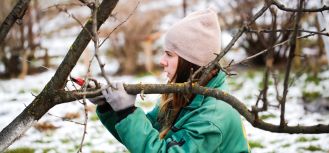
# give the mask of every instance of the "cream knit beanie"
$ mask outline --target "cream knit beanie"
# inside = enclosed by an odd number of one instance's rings
[[[174,52],[184,59],[192,63],[200,66],[204,66],[216,58],[215,53],[219,54],[221,46],[221,37],[220,39],[221,32],[216,12],[211,9],[206,9],[208,10],[197,11],[190,14],[177,23],[172,26],[166,33],[165,38],[164,50]]]

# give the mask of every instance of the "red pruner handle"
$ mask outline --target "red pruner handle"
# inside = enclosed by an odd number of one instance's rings
[[[70,79],[74,82],[80,86],[83,86],[85,82],[83,79],[76,77],[78,78],[75,78],[71,76],[70,75]]]
[[[79,77],[74,77],[70,76],[70,79],[75,83],[82,87],[83,85],[84,87],[85,81],[85,80]],[[97,80],[90,78],[90,82],[88,83],[87,88],[100,88],[99,84],[98,84]]]

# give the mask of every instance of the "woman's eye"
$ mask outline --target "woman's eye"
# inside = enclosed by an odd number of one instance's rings
[[[166,55],[170,57],[172,56],[170,53],[166,52]]]

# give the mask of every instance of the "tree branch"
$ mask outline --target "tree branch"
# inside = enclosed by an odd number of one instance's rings
[[[270,30],[266,29],[258,30],[254,30],[248,29],[247,32],[260,33],[267,33],[278,32],[282,32],[293,31],[296,29],[284,29]],[[307,33],[316,34],[320,35],[329,36],[329,33],[327,32],[322,32],[326,30],[327,29],[324,29],[320,31],[313,31],[301,29],[296,30],[299,32],[303,32]]]
[[[321,12],[327,10],[329,10],[329,7],[325,5],[320,8],[314,8],[306,9],[302,9],[288,8],[284,6],[286,5],[284,5],[278,1],[277,0],[273,0],[273,5],[277,6],[279,9],[284,11],[291,12]]]
[[[218,65],[218,63],[223,56],[232,48],[235,43],[247,29],[247,27],[256,21],[271,5],[272,4],[266,1],[264,5],[252,18],[247,24],[242,26],[237,33],[230,42],[220,54],[210,63],[205,67],[201,67],[198,69],[202,69],[203,74],[202,75],[198,84],[204,84],[204,83],[206,80],[207,76],[210,72],[212,70]],[[195,71],[198,72],[202,72],[199,70]],[[192,75],[195,76],[195,74]]]
[[[0,43],[1,45],[4,41],[6,37],[12,26],[13,26],[17,19],[22,19],[25,13],[26,9],[27,9],[30,2],[30,0],[19,0],[14,7],[10,13],[3,22],[0,27]]]
[[[235,66],[246,63],[246,62],[259,56],[269,51],[269,49],[265,49],[261,51],[242,60],[238,62],[230,64],[231,65],[224,68],[227,68],[233,66]],[[273,48],[287,44],[287,43],[291,41],[289,40],[285,40],[287,41],[284,41],[280,43],[274,45]],[[307,38],[308,37],[316,35],[313,33],[311,34],[310,34],[302,36],[297,37],[297,39]]]
[[[56,101],[61,98],[56,95],[59,89],[63,91],[67,78],[84,50],[88,44],[91,39],[91,37],[85,29],[91,31],[92,25],[92,20],[89,20],[85,25],[86,28],[82,30],[70,48],[67,54],[52,78],[47,84],[39,95],[34,99],[32,103],[25,108],[21,114],[16,117],[13,121],[0,132],[0,152],[4,151],[7,147],[11,145],[21,135],[34,124],[34,122],[38,120],[51,108],[56,105]],[[99,28],[105,21],[111,13],[119,0],[104,0],[101,4],[98,10],[97,15],[97,28]]]
[[[191,84],[188,82],[185,83],[165,84],[124,84],[125,90],[130,94],[138,94],[142,92],[142,90],[144,94],[156,94],[173,93],[190,94],[190,93],[203,95],[210,96],[223,101],[229,104],[235,109],[251,123],[254,127],[268,131],[280,133],[291,133],[298,134],[296,133],[310,134],[329,133],[329,125],[323,125],[321,124],[309,126],[286,126],[282,127],[278,125],[271,124],[255,118],[255,115],[251,113],[251,111],[244,105],[245,104],[230,94],[226,92],[216,89],[204,87],[200,86],[196,84]],[[99,90],[98,93],[93,92],[89,93],[83,93],[80,91],[57,91],[56,93],[58,97],[58,103],[68,102],[72,101],[76,97],[82,98],[84,94],[88,97],[92,97],[97,95],[101,95],[101,90]]]
[[[298,11],[297,15],[295,19],[294,29],[295,29],[292,34],[290,41],[290,45],[291,45],[289,54],[287,66],[285,75],[284,84],[283,94],[282,98],[280,102],[281,108],[280,122],[280,126],[282,127],[286,126],[285,117],[285,106],[286,98],[288,91],[289,85],[288,87],[289,81],[289,77],[291,69],[293,59],[295,55],[296,45],[296,40],[298,33],[299,22],[301,17],[301,11]],[[301,10],[303,6],[304,0],[300,0],[300,2],[298,8],[300,10]]]

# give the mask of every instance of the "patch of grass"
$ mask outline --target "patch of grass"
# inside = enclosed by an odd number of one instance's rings
[[[60,141],[62,142],[60,143],[67,144],[71,141],[68,139],[61,139]]]
[[[303,136],[298,138],[297,137],[296,142],[307,142],[319,140],[319,138],[313,137],[310,138],[304,137]]]
[[[83,145],[86,146],[92,146],[92,143],[91,142],[87,142]]]
[[[69,152],[77,152],[80,146],[81,145],[77,145],[77,144],[73,146],[72,147],[74,148],[70,148],[66,151]]]
[[[106,153],[104,151],[92,150],[91,153]]]
[[[90,117],[91,121],[98,121],[99,119],[97,115],[98,114],[94,114]]]
[[[24,94],[26,91],[24,89],[20,89],[18,92],[18,94]]]
[[[308,91],[303,91],[302,95],[303,99],[307,102],[311,102],[320,97],[321,95],[321,93],[317,92],[311,92],[313,91],[307,92]]]
[[[113,139],[111,139],[107,142],[110,144],[118,143]]]
[[[277,117],[273,114],[263,114],[265,115],[261,115],[260,118],[260,119],[264,120],[269,118],[273,118]]]
[[[282,148],[286,148],[291,146],[291,144],[287,143],[288,144],[284,144],[283,143]]]
[[[40,143],[42,144],[46,143],[50,143],[50,141],[46,141],[42,139],[38,140],[33,141],[36,143]]]
[[[54,151],[57,152],[54,148],[44,148],[43,151],[43,153],[54,152]]]
[[[137,78],[142,78],[143,77],[152,75],[152,73],[148,72],[141,72],[139,73],[138,73],[134,76]]]
[[[34,153],[35,151],[35,149],[27,147],[19,147],[21,148],[16,148],[5,151],[4,153]]]
[[[305,81],[308,82],[312,82],[316,84],[316,85],[320,85],[319,84],[321,81],[322,80],[318,77],[313,75],[309,75],[309,77],[308,75]]]
[[[256,74],[255,71],[250,70],[246,72],[248,73],[246,74],[248,78],[254,78]]]
[[[323,151],[323,150],[320,146],[316,145],[318,146],[312,145],[307,146],[309,147],[299,147],[299,149],[311,151],[313,152],[314,151]]]
[[[258,87],[262,89],[264,86],[264,81],[261,81],[258,85]],[[273,85],[273,81],[271,80],[268,81],[268,86],[269,86]]]
[[[32,87],[31,92],[35,94],[39,94],[40,92],[41,91],[37,88],[33,88]]]
[[[252,148],[264,148],[264,147],[261,143],[260,141],[250,141],[248,142],[251,149]]]
[[[245,99],[250,100],[254,97],[251,95],[247,95],[245,98]]]
[[[275,140],[270,141],[270,145],[271,144],[277,143],[283,141],[279,139],[277,139]]]

